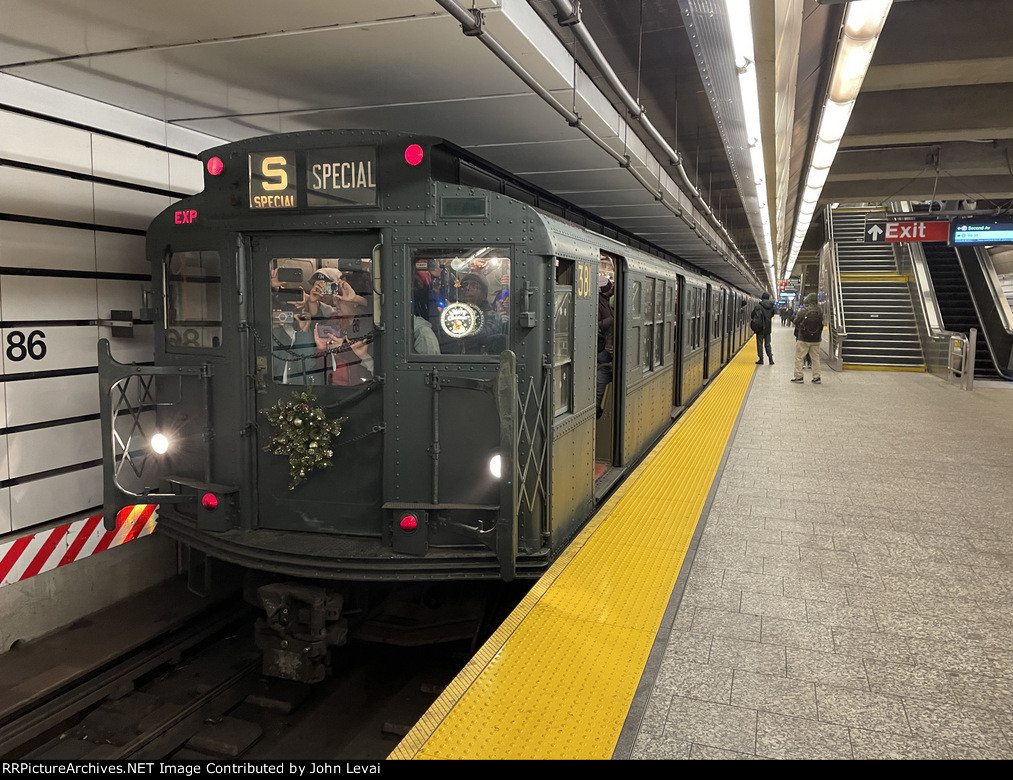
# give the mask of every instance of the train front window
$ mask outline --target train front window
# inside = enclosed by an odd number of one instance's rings
[[[177,351],[181,349],[217,349],[221,347],[222,331],[221,281],[220,257],[217,251],[189,251],[172,253],[167,256],[164,269],[165,311],[165,341],[167,351]]]
[[[413,356],[431,356],[498,355],[507,348],[510,314],[510,279],[511,253],[508,247],[451,245],[415,248],[408,259],[412,273],[412,288],[408,297],[412,335],[409,352]]]
[[[376,295],[373,258],[299,257],[275,257],[270,261],[272,377],[276,383],[302,385],[309,381],[318,386],[355,386],[371,380],[375,373],[374,344],[376,333]]]

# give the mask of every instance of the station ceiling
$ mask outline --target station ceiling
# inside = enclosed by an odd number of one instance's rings
[[[547,0],[216,0],[177,0],[171,4],[125,0],[2,0],[0,72],[118,106],[225,140],[315,128],[377,128],[441,136],[752,293],[770,288],[774,278],[758,249],[756,224],[747,217],[751,195],[737,182],[735,156],[728,151],[729,128],[715,121],[710,73],[701,74],[699,13],[717,0],[581,0],[581,23],[626,91],[642,106],[655,134],[638,122],[572,27],[559,25],[560,3]],[[896,0],[826,187],[824,202],[884,202],[899,200],[975,201],[977,208],[1004,208],[1013,197],[1009,143],[1013,130],[1012,3],[1002,0]],[[774,228],[789,236],[845,6],[835,0],[751,0],[770,198],[776,205]],[[780,156],[775,148],[775,96],[784,92],[784,73],[789,73],[795,101]],[[482,10],[482,35],[466,35],[453,7]],[[526,82],[490,44],[523,69]],[[666,151],[677,150],[680,166]]]

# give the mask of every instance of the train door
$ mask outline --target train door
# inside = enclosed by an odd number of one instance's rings
[[[713,319],[711,315],[714,292],[712,286],[708,284],[706,287],[704,301],[703,336],[703,376],[705,383],[712,375],[711,367],[712,351],[713,329]]]
[[[599,265],[599,279],[603,276],[611,280],[613,293],[610,297],[613,321],[612,326],[612,351],[610,355],[607,349],[597,349],[595,366],[596,406],[594,477],[598,494],[602,492],[601,487],[611,484],[610,473],[615,465],[619,464],[618,442],[621,441],[619,427],[621,419],[620,405],[617,401],[617,390],[622,387],[622,335],[625,331],[623,324],[623,291],[625,286],[620,274],[622,265],[618,258],[602,253]],[[601,346],[606,337],[602,332],[595,349]],[[599,311],[599,322],[604,312]]]
[[[731,293],[727,291],[723,291],[722,302],[722,316],[723,338],[722,340],[723,364],[729,361],[733,353],[734,324],[733,321],[733,309]]]
[[[673,374],[673,409],[677,410],[682,407],[684,373],[682,369],[683,363],[683,330],[685,326],[682,316],[682,309],[685,292],[685,278],[680,275],[672,285],[668,305],[671,309],[673,314],[672,330]]]
[[[260,514],[256,525],[269,529],[376,535],[380,529],[379,505],[381,469],[381,437],[372,434],[382,429],[382,402],[374,372],[378,375],[380,314],[378,233],[303,236],[279,235],[249,238],[254,314],[251,330],[256,388],[257,468]],[[346,418],[337,437],[328,442],[298,438],[313,423],[313,403],[304,407],[300,394],[310,391],[328,419]],[[330,452],[328,468],[316,469],[316,445]]]

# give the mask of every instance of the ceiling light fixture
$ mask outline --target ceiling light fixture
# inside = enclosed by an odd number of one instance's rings
[[[729,21],[734,59],[752,171],[752,180],[756,193],[761,236],[757,243],[772,289],[776,288],[774,276],[774,255],[768,206],[761,124],[750,8],[748,0],[725,0],[726,16]]]
[[[827,98],[821,113],[814,149],[796,220],[796,225],[783,279],[789,278],[818,204],[819,198],[846,128],[893,0],[857,0],[848,3],[842,31],[835,56]]]

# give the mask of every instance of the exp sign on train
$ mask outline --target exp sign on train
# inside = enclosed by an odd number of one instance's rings
[[[292,209],[304,206],[312,208],[331,208],[369,206],[376,206],[376,150],[372,147],[348,147],[344,148],[308,150],[301,168],[295,152],[258,152],[249,154],[250,208],[255,209]]]

